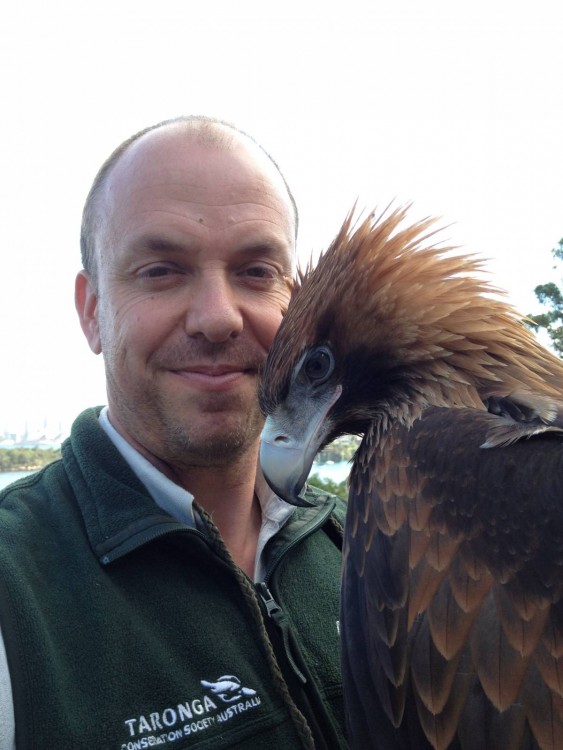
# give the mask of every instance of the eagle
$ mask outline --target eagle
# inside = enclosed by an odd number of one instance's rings
[[[361,217],[352,209],[330,247],[300,275],[264,368],[259,401],[266,417],[259,458],[266,478],[277,495],[298,506],[306,503],[303,490],[317,451],[345,433],[361,436],[348,481],[348,505],[344,531],[340,626],[341,657],[348,738],[353,749],[561,750],[563,743],[563,362],[539,343],[516,310],[485,276],[483,260],[438,241],[435,219],[409,220],[410,207],[392,207]]]

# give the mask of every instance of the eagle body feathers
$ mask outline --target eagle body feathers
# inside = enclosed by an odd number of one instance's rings
[[[512,308],[482,279],[479,261],[429,244],[431,221],[403,229],[404,208],[383,217],[367,219],[354,229],[350,216],[331,247],[301,280],[269,354],[260,399],[266,416],[261,456],[264,472],[276,492],[297,505],[314,456],[321,447],[344,433],[363,435],[350,475],[343,564],[341,627],[342,664],[349,738],[353,748],[396,748],[550,750],[563,747],[563,445],[562,362],[539,345]]]

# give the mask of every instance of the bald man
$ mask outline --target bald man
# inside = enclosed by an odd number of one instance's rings
[[[298,216],[291,193],[275,162],[254,140],[228,123],[192,116],[164,122],[138,133],[116,149],[98,173],[84,207],[81,242],[83,267],[76,279],[75,300],[81,326],[92,352],[104,355],[108,405],[81,413],[62,449],[62,460],[6,489],[0,499],[0,750],[52,748],[135,749],[159,745],[177,748],[345,748],[337,632],[341,535],[344,507],[337,499],[310,488],[311,508],[292,508],[270,492],[256,466],[263,419],[257,403],[258,375],[290,297]]]

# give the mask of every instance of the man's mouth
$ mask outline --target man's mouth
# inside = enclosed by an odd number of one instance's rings
[[[242,380],[248,377],[255,377],[257,373],[256,368],[246,368],[242,366],[213,364],[214,365],[191,365],[186,368],[172,370],[173,374],[179,377],[187,384],[199,389],[210,391],[222,391],[238,386]]]

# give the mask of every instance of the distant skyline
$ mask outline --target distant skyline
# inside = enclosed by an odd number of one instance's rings
[[[37,418],[32,420],[26,420],[20,430],[19,425],[6,426],[0,425],[0,447],[7,445],[12,440],[18,442],[36,441],[44,437],[47,441],[54,441],[61,437],[64,438],[68,436],[69,426],[64,424],[61,420],[57,421],[51,421],[46,417],[41,418],[38,414]]]
[[[328,245],[354,201],[366,208],[413,201],[412,218],[438,214],[445,239],[487,259],[493,278],[523,313],[539,311],[533,287],[556,278],[550,252],[563,234],[563,56],[561,11],[555,0],[524,4],[495,0],[453,3],[448,0],[401,0],[387,5],[364,0],[322,6],[290,0],[278,5],[250,0],[198,4],[169,0],[156,6],[143,0],[43,3],[33,0],[4,9],[0,37],[4,116],[0,130],[0,204],[2,208],[2,257],[0,283],[3,365],[0,371],[0,433],[37,419],[69,425],[80,410],[105,401],[103,362],[86,347],[73,305],[73,279],[79,267],[78,237],[82,204],[97,169],[117,144],[142,127],[179,114],[208,114],[230,120],[253,135],[278,161],[296,197],[300,212],[299,255],[304,259]]]

